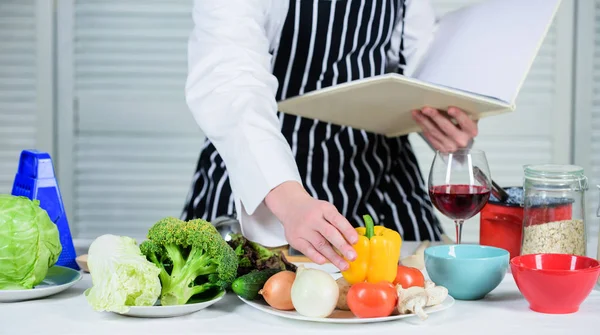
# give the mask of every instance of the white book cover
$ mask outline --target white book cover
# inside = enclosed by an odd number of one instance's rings
[[[362,79],[315,91],[279,102],[279,111],[286,113],[392,136],[398,136],[420,131],[411,114],[412,110],[428,106],[444,111],[451,106],[460,108],[476,119],[514,111],[516,99],[556,14],[562,0],[487,0],[450,12],[439,19],[433,38],[409,77],[393,73]]]

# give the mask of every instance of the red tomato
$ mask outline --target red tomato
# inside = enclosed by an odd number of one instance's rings
[[[418,269],[416,268],[399,265],[397,270],[397,274],[393,284],[396,285],[401,285],[404,289],[414,286],[424,287],[425,281],[423,273]]]
[[[352,285],[347,294],[347,304],[353,314],[360,318],[370,318],[391,316],[397,305],[397,293],[394,286],[390,282],[371,283],[363,282]]]

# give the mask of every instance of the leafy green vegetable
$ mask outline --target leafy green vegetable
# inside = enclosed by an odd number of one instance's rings
[[[188,221],[183,221],[170,217],[161,220],[151,227],[148,233],[148,239],[139,246],[146,257],[161,269],[160,278],[162,284],[161,305],[180,305],[185,304],[192,299],[208,300],[221,294],[233,281],[236,277],[238,262],[234,251],[221,236],[214,226],[208,222],[200,219]]]
[[[51,220],[45,210],[40,207],[38,199],[33,201],[26,197],[7,195],[2,194],[0,198],[0,290],[31,289],[43,281],[48,271],[56,262],[62,250],[57,227]]]
[[[239,264],[237,272],[238,277],[245,275],[255,270],[277,269],[295,272],[297,268],[293,263],[289,262],[281,251],[269,249],[255,242],[249,240],[241,234],[231,234],[231,240],[227,243],[235,250]]]
[[[120,313],[127,312],[131,306],[151,306],[155,304],[160,294],[161,288],[159,277],[160,269],[146,259],[140,250],[135,240],[129,237],[106,234],[96,238],[90,246],[88,253],[88,266],[92,279],[93,286],[84,292],[88,302],[95,311],[110,311]]]

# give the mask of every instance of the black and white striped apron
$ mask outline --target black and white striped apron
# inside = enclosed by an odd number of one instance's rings
[[[279,113],[282,132],[292,149],[305,187],[313,197],[331,202],[355,226],[362,225],[362,215],[370,214],[375,221],[400,232],[404,240],[441,240],[441,226],[433,211],[417,161],[407,136],[390,138],[359,130]],[[278,78],[279,86],[276,98],[280,100],[349,81],[386,73],[386,58],[395,24],[403,24],[404,0],[290,0],[290,8],[283,28],[278,50],[273,50],[273,74]],[[222,215],[235,216],[235,209],[227,172],[223,161],[212,144],[208,140],[202,149],[194,178],[182,216],[186,220],[197,218],[211,220]],[[400,74],[405,63],[402,53],[403,42],[400,43],[400,63],[397,70]]]

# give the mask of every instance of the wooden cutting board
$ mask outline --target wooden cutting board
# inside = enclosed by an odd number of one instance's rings
[[[86,254],[84,254],[77,257],[76,258],[76,262],[83,272],[89,273],[89,269],[87,265],[87,261],[88,255]]]
[[[290,256],[289,253],[289,247],[288,245],[280,247],[274,249],[282,251],[288,261],[293,262],[313,263],[308,257],[304,256]],[[454,244],[454,243],[446,234],[442,234],[442,243],[445,244]]]
[[[293,262],[309,263],[313,263],[308,257],[304,256],[289,256],[289,246],[285,246],[279,247],[274,249],[282,252],[288,261]],[[77,256],[76,261],[80,268],[85,272],[89,272],[87,264],[87,254]],[[453,242],[445,233],[442,237],[442,243],[447,244],[453,244]]]
[[[296,262],[309,263],[313,263],[308,257],[304,256],[290,256],[289,253],[289,246],[282,246],[274,249],[277,250],[281,251],[289,262]]]
[[[282,252],[288,261],[293,262],[313,263],[312,262],[308,257],[302,256],[290,256],[288,251],[290,247],[286,246],[282,247],[275,248],[273,249],[278,250]],[[88,254],[84,254],[77,257],[76,261],[80,268],[85,272],[89,273],[89,269],[87,265],[87,260]]]

